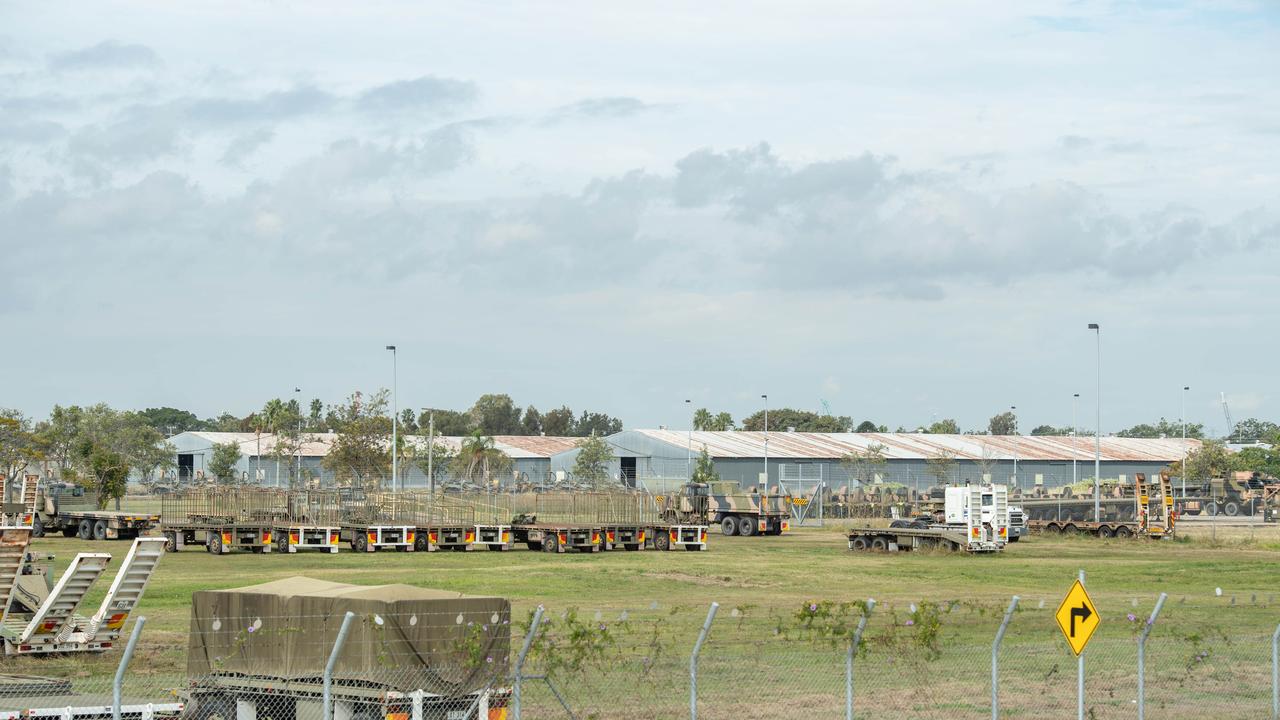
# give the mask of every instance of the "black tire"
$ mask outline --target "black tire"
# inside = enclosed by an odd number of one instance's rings
[[[93,530],[93,536],[95,540],[107,540],[108,524],[106,520],[98,520],[94,523]]]
[[[277,534],[276,538],[274,539],[275,551],[278,552],[287,554],[289,549],[289,537],[287,532],[282,532]]]
[[[32,525],[32,529],[31,533],[32,537],[37,538],[43,537],[45,533],[44,524],[38,513],[33,517]]]
[[[165,544],[165,550],[168,552],[178,552],[177,539],[177,534],[174,532],[166,532],[164,535],[166,541]]]
[[[1234,517],[1238,515],[1240,510],[1240,507],[1238,503],[1234,501],[1226,501],[1223,506],[1223,514],[1229,517]]]
[[[1097,533],[1099,537],[1104,539],[1113,537],[1115,533],[1111,526],[1104,525],[1099,527]]]
[[[86,519],[80,521],[77,534],[80,539],[85,540],[90,540],[93,536],[93,525],[92,521]]]
[[[368,548],[368,539],[364,532],[359,532],[354,535],[351,543],[352,549],[356,552],[367,552]]]
[[[736,517],[732,516],[724,517],[721,523],[721,528],[723,536],[733,536],[737,534],[738,528],[738,522]]]
[[[208,552],[215,555],[220,554],[223,546],[221,535],[215,532],[216,533],[209,533],[207,539],[206,548]]]
[[[744,516],[738,518],[738,526],[739,534],[744,537],[755,536],[757,533],[757,522],[752,518]]]
[[[1129,538],[1134,535],[1133,531],[1127,526],[1119,526],[1116,531],[1116,536],[1119,538]]]
[[[415,535],[414,546],[415,551],[425,552],[429,551],[430,543],[430,538],[429,534],[419,532]]]
[[[192,720],[236,720],[236,703],[230,696],[218,694],[219,695],[203,695],[198,698],[195,711],[192,715]]]
[[[1051,522],[1044,527],[1044,532],[1050,534],[1060,534],[1062,530],[1061,526],[1055,522]]]
[[[544,534],[541,547],[542,551],[548,553],[557,553],[559,549],[559,542],[558,537],[554,534]]]
[[[1061,534],[1065,536],[1076,536],[1079,532],[1078,528],[1073,524],[1068,523],[1062,527]]]
[[[877,536],[871,540],[870,549],[874,551],[887,551],[888,547],[888,541],[883,536]]]
[[[868,543],[866,538],[862,536],[859,536],[854,538],[850,541],[851,549],[857,551],[864,551],[868,548]]]
[[[1205,515],[1214,516],[1218,515],[1219,509],[1217,503],[1210,501],[1204,505],[1203,511]]]
[[[922,520],[919,520],[914,522],[908,526],[914,529],[928,529],[929,523]]]
[[[666,551],[670,549],[671,543],[669,534],[665,529],[657,533],[654,538],[654,546],[656,550],[662,551]]]
[[[66,538],[73,538],[78,536],[78,527],[73,525],[64,527],[61,530],[62,535]]]
[[[912,521],[899,519],[891,521],[890,525],[890,529],[903,529],[912,527],[913,525]]]

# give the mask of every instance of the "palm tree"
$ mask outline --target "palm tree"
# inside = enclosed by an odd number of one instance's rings
[[[692,420],[693,428],[700,431],[713,429],[712,426],[715,421],[708,409],[704,408],[699,408],[694,414]]]
[[[481,481],[487,489],[491,486],[493,473],[504,471],[511,467],[511,458],[496,447],[493,438],[482,435],[480,431],[476,431],[462,443],[458,454],[453,461],[456,472],[469,480],[474,481],[478,469]]]

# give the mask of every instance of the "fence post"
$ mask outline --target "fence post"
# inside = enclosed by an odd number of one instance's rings
[[[513,720],[521,720],[522,682],[522,675],[524,663],[540,626],[544,611],[544,607],[540,604],[536,609],[527,635],[516,660],[514,670],[512,700],[512,714]]]
[[[1168,595],[1162,592],[1158,598],[1155,606],[1149,618],[1140,632],[1138,640],[1138,674],[1137,678],[1138,696],[1137,700],[1138,712],[1138,720],[1144,720],[1145,716],[1145,646],[1147,638],[1158,616]]]
[[[690,658],[690,720],[696,720],[697,686],[697,666],[699,654],[709,632],[712,623],[716,615],[719,606],[718,602],[712,602]]]
[[[854,658],[858,648],[870,614],[876,604],[874,599],[868,599],[866,605],[864,614],[860,619],[851,640],[846,656],[845,666],[846,682],[845,714],[846,720],[853,720],[853,698],[854,694],[853,677],[853,670]]]
[[[113,684],[112,709],[112,720],[121,720],[122,686],[126,669],[134,653],[136,645],[146,620],[145,616],[141,616],[136,620],[122,657],[118,665]]]
[[[345,614],[326,664],[323,676],[323,720],[333,720],[332,690],[332,675],[342,648],[345,642],[352,620],[356,617],[353,612],[349,611]]]
[[[1085,660],[1083,651],[1078,654],[1077,668],[1078,672],[1077,685],[1077,720],[1084,720],[1084,709],[1085,687],[1084,677],[1085,673]],[[1085,571],[1080,568],[1078,576],[1079,581],[1083,586],[1085,579]]]
[[[1272,680],[1273,684],[1272,711],[1272,720],[1280,720],[1280,626],[1279,624],[1273,634],[1272,641]]]
[[[1020,596],[1014,595],[1005,613],[992,645],[991,659],[992,711],[992,720],[999,720],[999,710],[998,689],[999,685],[998,664],[998,652],[1004,636],[1013,614],[1020,600]]]

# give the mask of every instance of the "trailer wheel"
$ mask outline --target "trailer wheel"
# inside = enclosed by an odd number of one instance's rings
[[[1204,505],[1204,513],[1210,516],[1216,516],[1219,509],[1217,503],[1212,500]]]
[[[739,534],[744,537],[755,536],[757,533],[757,524],[756,520],[750,517],[743,516],[738,519],[738,526]]]
[[[877,536],[871,540],[870,548],[874,551],[886,551],[888,548],[888,542],[883,536]]]
[[[83,540],[88,540],[93,538],[93,524],[91,520],[86,519],[80,521],[78,528],[78,537]]]
[[[654,536],[654,546],[656,550],[662,551],[666,551],[670,549],[670,536],[666,530],[661,530]]]
[[[1103,525],[1098,528],[1097,533],[1100,538],[1109,538],[1113,537],[1115,533],[1112,527],[1107,525]]]
[[[728,516],[723,519],[721,523],[722,534],[725,536],[733,536],[737,534],[738,524],[737,518],[733,516]]]
[[[38,513],[33,518],[31,535],[35,538],[39,538],[44,536],[44,524]]]
[[[866,537],[859,536],[852,539],[850,543],[852,549],[856,551],[866,551],[868,544]]]
[[[366,536],[363,531],[355,533],[351,542],[352,548],[355,552],[366,552],[368,549],[368,541]]]
[[[103,540],[107,539],[108,524],[106,520],[99,520],[94,523],[93,530],[93,536],[95,540]]]
[[[429,551],[430,539],[428,534],[419,532],[415,537],[414,546],[415,551],[425,552]]]
[[[1061,534],[1061,526],[1054,522],[1050,522],[1044,527],[1044,532],[1050,534]]]
[[[215,695],[203,695],[198,698],[193,720],[236,720],[236,706],[234,700],[226,695],[219,694]]]
[[[282,532],[277,535],[274,541],[275,547],[275,551],[282,553],[288,553],[289,545],[289,538],[287,533]]]
[[[913,527],[913,523],[914,522],[902,519],[892,520],[890,524],[890,529],[901,529]]]
[[[1116,536],[1120,538],[1128,538],[1132,537],[1134,533],[1129,527],[1125,526],[1119,526],[1116,531]]]
[[[221,553],[223,545],[220,533],[215,531],[207,533],[208,538],[207,541],[206,548],[209,553],[217,555]]]
[[[165,548],[166,552],[178,552],[177,537],[176,532],[167,532],[164,534],[165,540]]]
[[[1061,535],[1073,536],[1078,534],[1078,528],[1073,524],[1068,524],[1063,526],[1061,530]]]
[[[1223,514],[1231,518],[1239,514],[1239,504],[1234,501],[1226,501],[1223,506]]]
[[[544,552],[551,553],[557,553],[559,548],[558,537],[552,533],[546,533],[543,537],[541,548]]]

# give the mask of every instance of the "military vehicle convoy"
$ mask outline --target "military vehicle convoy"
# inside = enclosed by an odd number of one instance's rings
[[[927,549],[960,550],[973,553],[1001,552],[1008,542],[1008,491],[1005,485],[971,485],[945,488],[943,505],[939,510],[908,519],[898,519],[891,522],[889,528],[866,527],[852,528],[847,532],[848,548],[854,551],[879,551],[892,552]]]

